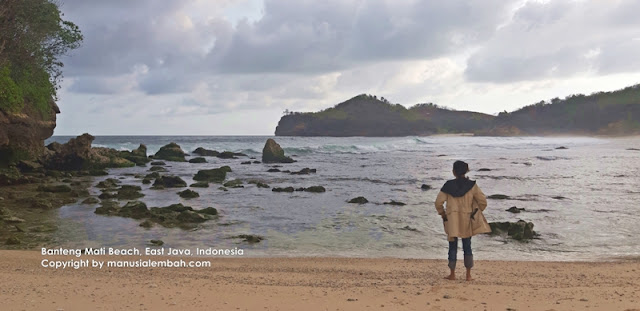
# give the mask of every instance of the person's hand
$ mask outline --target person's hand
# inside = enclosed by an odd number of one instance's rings
[[[441,216],[444,222],[445,220],[445,222],[448,221],[446,214],[442,214]]]

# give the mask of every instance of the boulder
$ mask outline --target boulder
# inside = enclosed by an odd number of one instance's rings
[[[264,238],[264,237],[256,235],[250,234],[241,234],[230,238],[241,239],[245,242],[252,244],[258,243],[265,239]]]
[[[154,246],[160,246],[164,245],[164,242],[161,240],[150,240],[150,244]]]
[[[490,195],[487,197],[488,199],[505,200],[510,199],[510,197],[506,195],[500,194],[493,194],[495,195]]]
[[[270,169],[266,172],[271,172],[269,173],[274,172],[282,172],[278,169],[276,168],[272,168]]]
[[[97,184],[96,187],[99,188],[105,189],[116,188],[120,182],[119,180],[113,178],[109,178],[107,179],[102,181]]]
[[[245,161],[240,163],[243,165],[249,165],[253,163],[250,161]]]
[[[206,159],[202,157],[198,157],[194,158],[188,160],[189,163],[207,163]]]
[[[526,208],[519,208],[515,206],[513,206],[506,210],[507,211],[513,213],[519,213],[526,210],[524,209]]]
[[[431,186],[426,184],[422,184],[421,189],[425,191],[433,189],[433,187]]]
[[[225,166],[217,169],[199,170],[193,179],[196,181],[202,181],[218,183],[222,183],[226,178],[226,174],[232,170],[227,166]]]
[[[289,174],[294,175],[307,175],[312,173],[316,173],[317,171],[316,169],[304,168],[297,172],[292,172]]]
[[[487,168],[481,168],[477,171],[483,172],[487,172],[492,170],[488,168]]]
[[[365,204],[369,202],[365,197],[360,196],[352,199],[348,201],[348,203],[359,204]]]
[[[275,187],[271,190],[274,192],[294,192],[294,188],[292,187],[281,188],[279,187]]]
[[[203,215],[203,214],[192,211],[182,211],[176,218],[177,220],[181,222],[192,223],[200,223],[205,221],[209,219]]]
[[[169,171],[165,168],[161,166],[153,166],[148,170],[151,172],[166,172]]]
[[[224,187],[231,188],[243,188],[243,182],[240,180],[239,180],[235,179],[237,180],[232,180],[227,182],[223,184]]]
[[[125,217],[129,218],[138,219],[146,218],[150,216],[150,212],[147,207],[145,203],[138,201],[129,202],[121,208],[119,210],[117,213],[117,216]]]
[[[24,160],[22,160],[17,163],[16,167],[23,173],[41,172],[43,170],[43,166],[39,163],[34,161]]]
[[[263,149],[262,160],[263,163],[291,163],[296,162],[289,157],[285,156],[284,151],[272,138],[267,140]]]
[[[162,160],[178,162],[186,162],[185,157],[185,153],[178,144],[172,142],[160,148],[156,153],[153,158],[155,159]]]
[[[179,192],[178,193],[181,198],[190,199],[199,197],[199,194],[192,190],[189,189]]]
[[[150,163],[152,166],[164,166],[167,164],[163,161],[154,161]]]
[[[533,231],[534,225],[533,223],[520,220],[516,222],[493,222],[489,223],[492,231],[491,234],[495,235],[498,234],[506,234],[515,240],[521,241],[525,241],[534,238],[537,234]]]
[[[140,144],[138,148],[132,151],[120,151],[120,156],[134,163],[139,166],[144,166],[151,161],[147,155],[147,149],[146,145],[142,144]]]
[[[70,139],[67,143],[53,147],[54,151],[46,155],[44,159],[44,167],[49,170],[74,171],[135,166],[135,163],[124,158],[122,153],[114,149],[104,148],[92,148],[91,145],[94,139],[93,135],[86,134]]]
[[[197,148],[197,149],[192,152],[193,153],[202,156],[218,156],[219,154],[219,152],[214,150],[210,150],[200,147]]]
[[[141,227],[145,228],[149,229],[147,228],[152,228],[153,226],[153,222],[147,219],[138,225]]]
[[[322,186],[313,186],[309,187],[304,190],[305,192],[322,193],[326,191],[326,189]]]
[[[386,205],[401,206],[407,205],[405,203],[397,201],[392,200],[389,202],[385,202],[382,204]]]
[[[190,187],[199,188],[207,188],[209,187],[209,183],[207,182],[197,182],[195,183],[190,185]]]
[[[179,177],[177,176],[159,176],[155,181],[153,185],[154,188],[176,188],[187,187],[187,185],[185,181]]]
[[[202,214],[204,214],[214,216],[218,215],[218,210],[212,207],[208,207],[206,208],[201,210],[195,211]]]
[[[116,196],[115,194],[115,198],[122,200],[132,200],[140,198],[145,196],[144,194],[140,193],[141,189],[141,187],[132,185],[122,185],[118,190]]]

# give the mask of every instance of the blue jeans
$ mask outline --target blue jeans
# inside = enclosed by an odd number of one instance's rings
[[[462,238],[462,244],[464,255],[464,261],[465,267],[469,269],[473,267],[473,256],[471,246],[471,237],[467,238]],[[449,249],[448,256],[449,266],[451,270],[455,270],[457,258],[458,240],[457,236],[454,240],[449,242]]]

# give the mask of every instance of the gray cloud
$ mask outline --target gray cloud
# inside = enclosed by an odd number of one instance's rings
[[[630,12],[640,12],[640,2],[632,0],[600,1],[580,1],[558,0],[541,3],[537,2],[529,2],[516,11],[512,21],[498,31],[493,38],[484,44],[481,49],[470,57],[465,75],[470,81],[506,83],[516,81],[567,77],[579,74],[606,74],[622,72],[632,72],[640,70],[640,59],[631,55],[640,55],[640,19],[634,18]]]

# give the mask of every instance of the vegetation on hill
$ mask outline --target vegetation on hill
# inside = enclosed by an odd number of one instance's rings
[[[392,136],[425,135],[455,132],[473,132],[487,127],[493,116],[474,112],[455,111],[429,103],[416,105],[408,109],[400,104],[391,104],[386,99],[366,94],[362,94],[335,106],[316,113],[309,113],[287,112],[282,118],[276,130],[276,135],[285,136]]]
[[[52,101],[56,99],[56,92],[62,76],[61,69],[63,65],[59,58],[68,51],[77,48],[82,40],[82,36],[78,27],[73,23],[63,20],[57,2],[53,0],[1,0],[0,8],[0,109],[6,113],[13,114],[21,113],[25,109],[35,109],[43,119],[48,117]]]
[[[542,101],[509,113],[505,111],[495,116],[474,112],[453,110],[430,103],[416,105],[408,109],[399,104],[392,104],[385,99],[370,95],[362,94],[330,108],[315,113],[285,112],[276,129],[276,135],[283,136],[398,136],[427,135],[443,133],[474,133],[478,135],[494,135],[498,136],[517,135],[582,134],[628,135],[640,133],[640,84],[611,92],[600,92],[589,95],[572,95],[563,99],[555,98],[549,101]]]

